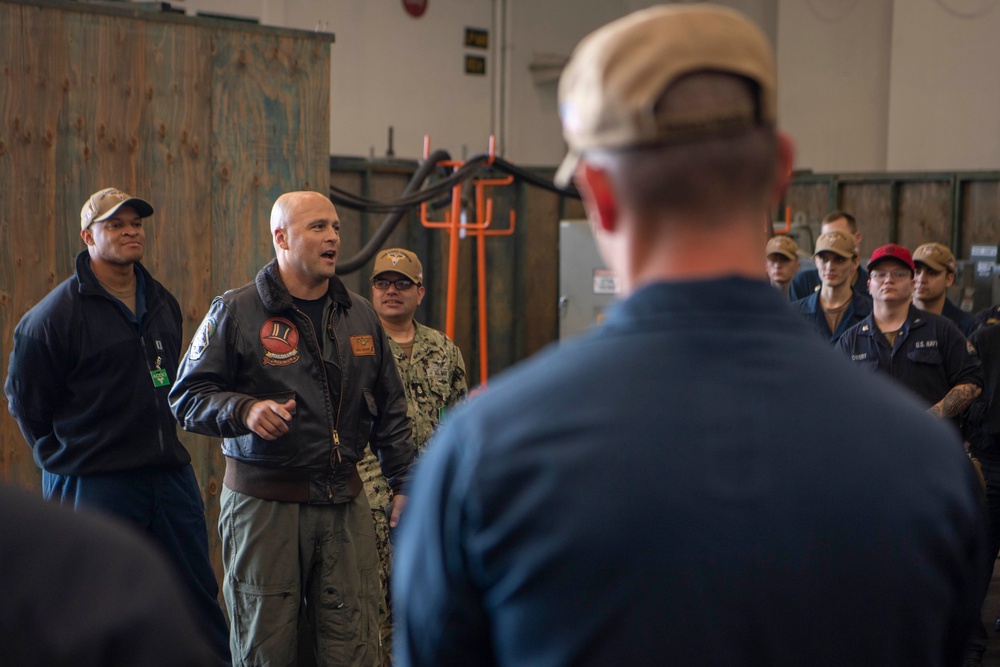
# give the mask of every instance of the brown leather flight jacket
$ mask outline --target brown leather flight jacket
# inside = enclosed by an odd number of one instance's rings
[[[347,290],[338,277],[331,277],[324,317],[326,331],[316,333],[308,316],[294,305],[274,260],[259,272],[254,282],[215,298],[180,365],[179,376],[169,396],[171,408],[184,430],[224,438],[223,452],[227,458],[225,483],[230,489],[264,499],[288,502],[329,503],[347,502],[357,496],[362,487],[356,466],[369,442],[392,489],[400,492],[414,453],[404,391],[382,327],[370,301]],[[248,429],[243,419],[254,400],[272,399],[282,404],[291,397],[297,402],[288,433],[273,441],[263,439]]]

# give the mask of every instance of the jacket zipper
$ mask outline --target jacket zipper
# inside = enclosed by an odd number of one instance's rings
[[[139,337],[143,351],[143,355],[146,362],[147,369],[150,373],[151,382],[153,369],[150,368],[148,350],[144,338],[140,332]],[[157,417],[157,431],[159,446],[161,453],[165,451],[165,446],[162,427],[159,419]],[[154,400],[159,412],[160,403],[158,394],[154,389]]]
[[[145,364],[150,375],[150,381],[152,382],[152,373],[153,369],[150,366],[148,350],[143,334],[145,324],[151,316],[155,314],[158,309],[163,307],[162,303],[153,307],[156,309],[148,309],[137,333],[142,348],[142,352]],[[157,416],[156,423],[159,449],[162,454],[165,450],[165,445],[162,424]],[[115,307],[119,314],[125,321],[130,330],[136,331],[132,326],[132,322],[122,313],[119,305],[115,303]],[[158,394],[154,387],[153,395],[158,414],[160,407],[160,402]],[[117,300],[102,294],[106,298],[113,301]]]
[[[340,376],[341,384],[338,399],[338,404],[332,434],[332,439],[334,448],[331,454],[331,467],[343,462],[340,449],[340,440],[338,430],[345,390],[345,375],[346,371],[338,339],[334,328],[332,322],[337,306],[336,302],[333,302],[327,324],[327,329],[333,339],[337,354],[338,362],[340,366]],[[328,499],[332,500],[333,496],[332,489],[328,486]]]
[[[147,368],[150,372],[150,377],[152,382],[152,369],[149,368],[149,356],[144,337],[144,332],[146,325],[156,313],[160,309],[164,307],[162,303],[153,304],[153,308],[149,308],[147,302],[147,310],[139,328],[139,337],[142,345],[144,358],[146,362]],[[165,451],[165,446],[162,422],[157,418],[157,428],[158,440],[161,453]],[[159,394],[154,388],[154,400],[159,412],[160,406]],[[175,376],[171,381],[177,381]]]
[[[341,385],[338,399],[338,403],[331,436],[333,447],[330,456],[331,468],[342,462],[342,456],[340,450],[340,440],[338,430],[343,400],[344,388],[344,366],[338,339],[332,325],[332,320],[336,307],[336,302],[332,302],[330,316],[327,321],[327,330],[333,339],[337,354],[337,359],[340,366]],[[311,319],[299,309],[293,305],[293,310],[310,322],[309,330],[313,332],[313,343],[317,346],[319,359],[324,365],[324,375],[326,378],[325,367],[325,359],[323,355],[322,343],[319,339],[319,333],[313,330]],[[333,490],[328,481],[326,487],[328,501],[333,499]],[[327,396],[329,396],[330,388],[327,376],[327,382],[325,383]]]

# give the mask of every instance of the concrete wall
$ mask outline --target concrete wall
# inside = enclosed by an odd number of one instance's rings
[[[520,165],[555,166],[565,152],[556,111],[556,82],[536,83],[528,67],[541,54],[567,57],[579,39],[600,25],[639,8],[659,3],[641,0],[430,0],[425,14],[417,20],[405,13],[401,0],[342,0],[332,3],[321,0],[183,0],[189,15],[201,11],[254,17],[266,24],[312,30],[317,28],[335,33],[331,62],[331,150],[334,154],[382,157],[386,154],[388,127],[394,127],[394,150],[397,157],[420,158],[424,134],[430,134],[434,148],[446,148],[455,158],[485,150],[490,133],[497,135],[499,152]],[[759,22],[773,40],[776,33],[776,0],[730,0],[724,4],[737,7]],[[463,39],[466,26],[489,29],[489,50],[465,48]],[[464,74],[464,54],[487,56],[486,77]]]
[[[430,0],[425,16],[414,20],[403,11],[402,0],[183,0],[189,13],[202,10],[248,15],[274,25],[334,31],[331,83],[331,151],[337,155],[384,156],[389,125],[395,127],[395,152],[398,157],[420,158],[422,135],[429,133],[435,146],[449,149],[454,157],[484,150],[489,133],[497,134],[501,154],[520,165],[557,165],[564,151],[556,110],[556,82],[535,82],[528,66],[546,54],[565,58],[583,35],[607,21],[655,2],[641,0]],[[798,167],[823,172],[1000,168],[1000,39],[1000,6],[997,0],[722,0],[750,15],[775,42],[780,81],[779,106],[780,124],[795,136],[799,149]],[[490,50],[483,52],[464,48],[462,37],[466,25],[490,30]],[[485,53],[488,74],[481,78],[462,73],[465,53]]]
[[[888,121],[887,166],[888,170],[963,170],[1000,168],[1000,9],[995,0],[895,0]]]
[[[779,82],[779,124],[796,138],[798,149],[797,167],[826,172],[882,170],[886,168],[886,139],[888,112],[893,0],[868,0],[853,2],[842,0],[779,0],[777,55]],[[904,0],[915,4],[924,0]]]
[[[528,0],[507,0],[509,4],[510,47],[506,97],[505,155],[510,159],[521,164],[546,166],[558,163],[565,151],[557,113],[557,82],[537,84],[530,75],[528,66],[538,52],[568,56],[582,37],[603,24],[636,10],[661,3],[639,0],[613,0],[582,2],[567,0],[536,2]],[[731,0],[721,3],[741,10],[757,22],[773,41],[776,34],[776,6],[773,0]]]

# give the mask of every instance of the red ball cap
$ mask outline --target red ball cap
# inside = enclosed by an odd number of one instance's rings
[[[872,254],[867,267],[869,271],[878,263],[887,259],[894,259],[904,264],[910,269],[911,273],[915,273],[915,266],[910,251],[905,247],[895,244],[887,244],[876,249]]]

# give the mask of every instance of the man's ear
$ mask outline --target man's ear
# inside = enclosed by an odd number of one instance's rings
[[[285,229],[281,227],[274,228],[273,235],[274,245],[284,250],[288,250],[287,239]]]
[[[417,305],[421,305],[425,293],[425,289],[422,285],[417,287]]]
[[[574,175],[574,181],[581,195],[585,209],[592,224],[602,231],[607,232],[612,232],[616,230],[617,222],[617,204],[607,171],[581,160]]]
[[[955,273],[949,271],[947,274],[945,285],[946,287],[950,287],[954,284],[955,278]]]
[[[93,234],[92,230],[89,227],[81,230],[80,235],[82,239],[87,246],[91,246],[94,245]]]

